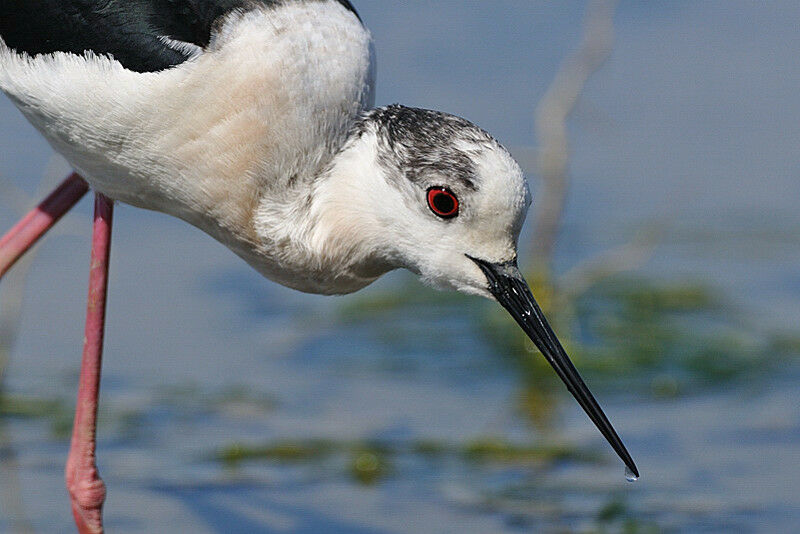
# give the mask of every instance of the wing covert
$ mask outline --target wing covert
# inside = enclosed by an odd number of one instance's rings
[[[138,72],[154,72],[164,70],[186,61],[192,54],[184,47],[176,47],[171,41],[184,42],[202,48],[208,45],[216,22],[231,11],[251,9],[255,6],[276,6],[292,0],[23,0],[0,0],[0,35],[8,47],[32,56],[57,52],[67,52],[82,55],[88,50],[100,55],[111,55],[127,69]],[[358,16],[349,0],[336,0],[345,7]]]

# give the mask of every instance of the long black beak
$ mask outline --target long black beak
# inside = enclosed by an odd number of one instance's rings
[[[628,468],[629,473],[638,479],[639,473],[633,460],[616,432],[570,360],[548,323],[518,268],[515,260],[510,262],[497,264],[467,256],[479,266],[486,275],[489,285],[488,289],[498,301],[513,317],[549,362],[570,392],[582,407]]]

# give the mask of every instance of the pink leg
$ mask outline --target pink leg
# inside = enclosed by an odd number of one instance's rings
[[[72,174],[37,207],[27,215],[5,235],[0,240],[0,279],[25,252],[31,247],[68,211],[88,192],[88,185],[78,174]]]
[[[110,246],[113,211],[113,202],[98,192],[95,199],[95,210],[84,348],[82,360],[77,403],[70,451],[66,468],[66,482],[78,531],[82,534],[103,533],[102,508],[106,493],[105,485],[98,473],[96,465],[96,431],[98,400],[103,343]]]

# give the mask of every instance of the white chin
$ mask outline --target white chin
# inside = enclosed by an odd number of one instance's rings
[[[445,291],[457,291],[466,294],[479,296],[493,300],[494,298],[487,288],[475,283],[449,279],[433,278],[422,276],[421,279],[424,284],[435,289]]]
[[[480,296],[491,300],[495,300],[495,298],[486,288],[482,287],[467,286],[463,286],[456,289],[460,292],[466,294]]]

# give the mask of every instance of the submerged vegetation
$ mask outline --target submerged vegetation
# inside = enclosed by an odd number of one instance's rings
[[[583,472],[610,461],[608,450],[578,446],[554,438],[559,407],[573,401],[551,368],[515,323],[494,303],[452,293],[434,292],[410,280],[393,291],[373,292],[347,300],[339,309],[339,323],[374,336],[381,353],[355,356],[366,361],[382,361],[435,351],[443,360],[448,355],[464,365],[490,368],[498,358],[517,383],[517,410],[533,429],[528,440],[497,435],[452,442],[430,439],[359,441],[312,439],[269,442],[258,445],[234,443],[217,450],[213,459],[232,470],[254,461],[291,468],[311,467],[312,477],[343,476],[359,485],[370,486],[409,476],[432,476],[455,469],[470,473],[479,492],[469,498],[471,507],[498,514],[521,528],[533,528],[556,517],[583,516],[586,526],[579,531],[647,533],[670,530],[629,502],[630,492],[608,493],[607,488],[578,488],[558,476],[564,466]],[[711,393],[730,387],[755,387],[800,358],[800,335],[770,331],[751,319],[719,290],[699,281],[659,280],[638,275],[616,275],[594,283],[578,295],[565,296],[555,285],[535,284],[533,290],[576,365],[593,388],[608,395],[646,397],[658,402]],[[370,372],[415,373],[412,366],[385,365]],[[585,510],[566,512],[576,501],[584,503]],[[443,339],[455,340],[443,346],[436,344]]]
[[[444,462],[457,461],[476,466],[524,466],[545,469],[564,462],[592,464],[601,462],[603,457],[591,451],[561,444],[520,445],[497,437],[478,439],[459,444],[431,440],[407,441],[336,441],[324,439],[281,441],[258,446],[237,443],[222,448],[213,455],[214,459],[231,468],[235,468],[246,462],[262,461],[291,465],[303,465],[319,463],[330,463],[337,465],[340,472],[347,472],[353,481],[365,485],[371,485],[392,475],[392,463],[401,458],[429,462]]]
[[[564,298],[551,286],[536,284],[533,289],[573,362],[594,388],[647,394],[658,399],[708,391],[745,378],[750,381],[769,374],[800,354],[800,336],[784,332],[770,332],[753,323],[716,289],[700,282],[659,281],[639,276],[618,275],[597,283],[576,297]],[[412,282],[401,290],[363,297],[342,308],[343,320],[349,322],[357,320],[369,321],[382,342],[401,352],[417,340],[431,340],[448,325],[418,321],[400,334],[393,326],[399,316],[411,314],[417,318],[457,315],[470,322],[459,331],[475,333],[487,353],[500,357],[513,369],[521,383],[520,408],[537,424],[549,420],[554,400],[566,393],[550,366],[523,332],[498,306],[455,294],[435,293]]]

